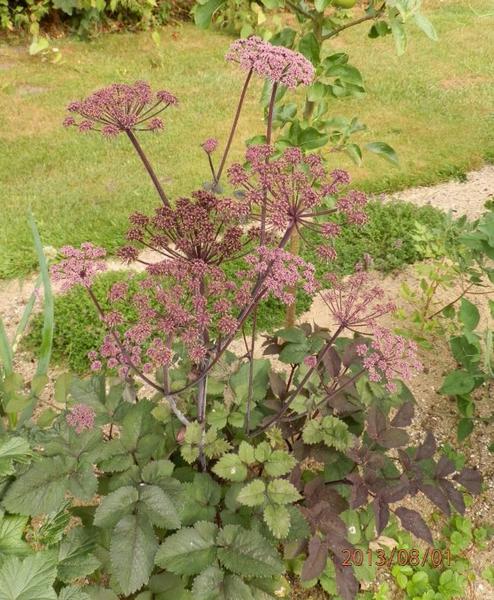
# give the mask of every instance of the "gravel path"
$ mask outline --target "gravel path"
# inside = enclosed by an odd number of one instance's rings
[[[494,196],[494,166],[490,165],[480,170],[469,173],[466,182],[450,181],[433,186],[412,188],[385,197],[385,200],[399,199],[421,205],[430,204],[447,212],[451,210],[455,216],[467,215],[471,219],[476,219],[483,213],[485,201]]]

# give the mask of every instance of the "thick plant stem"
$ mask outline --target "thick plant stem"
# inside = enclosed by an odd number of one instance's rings
[[[207,467],[205,454],[204,451],[204,445],[206,421],[207,390],[207,375],[199,382],[198,389],[197,409],[198,415],[198,421],[201,427],[201,438],[199,446],[199,460],[202,470],[206,471]]]
[[[256,306],[253,311],[251,343],[249,353],[249,371],[248,390],[246,412],[244,428],[246,433],[250,431],[251,410],[253,391],[254,365],[254,359],[255,343],[257,332],[257,313],[258,307]],[[267,120],[266,141],[267,145],[271,145],[272,133],[272,126],[278,85],[275,81],[272,88]],[[267,193],[265,191],[261,211],[260,242],[260,246],[263,246],[265,242],[266,228]],[[260,278],[257,279],[259,284]]]
[[[250,70],[247,75],[241,94],[235,115],[230,132],[229,136],[216,177],[216,182],[219,183],[223,172],[224,168],[231,146],[235,133],[245,98],[252,74],[252,70]]]
[[[296,316],[296,287],[289,288],[289,293],[293,294],[294,298],[294,302],[290,305],[287,306],[285,317],[285,324],[287,328],[295,326]],[[294,228],[291,235],[289,249],[290,253],[295,256],[299,256],[300,244],[300,236],[296,228]]]
[[[148,173],[151,178],[156,189],[162,201],[165,206],[169,207],[170,205],[169,201],[154,171],[148,159],[134,134],[131,130],[125,130],[134,147],[142,161]]]

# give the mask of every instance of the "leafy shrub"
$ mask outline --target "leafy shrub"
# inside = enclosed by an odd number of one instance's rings
[[[367,209],[369,220],[363,227],[347,226],[335,241],[337,256],[334,267],[343,274],[349,274],[366,253],[372,257],[374,267],[385,273],[425,258],[424,253],[415,245],[413,235],[415,223],[430,227],[438,226],[444,219],[444,214],[430,206],[418,207],[410,203],[400,202],[387,203],[369,202]],[[65,295],[55,297],[55,329],[53,347],[53,359],[77,373],[87,372],[90,364],[87,355],[90,350],[101,345],[104,333],[93,305],[84,290],[75,288]],[[259,317],[259,327],[261,331],[268,331],[283,324],[285,313],[284,306],[275,299],[269,299]],[[116,272],[104,274],[95,280],[95,294],[105,300],[112,285],[118,281],[128,279],[126,275]],[[24,342],[24,348],[33,351],[39,346],[42,327],[42,316],[35,316]],[[323,276],[327,271],[327,266],[309,246],[302,250],[302,256],[315,264],[318,275]],[[310,308],[311,298],[303,293],[297,297],[297,313],[301,314]],[[239,266],[238,262],[223,267],[229,276],[234,276]],[[130,317],[130,308],[124,307],[125,317]],[[308,236],[315,245],[316,236]],[[107,303],[103,300],[103,308],[108,309]]]
[[[167,22],[171,16],[187,17],[190,6],[186,0],[159,0],[155,1],[143,0],[71,0],[43,0],[39,1],[27,0],[20,2],[16,0],[1,0],[0,5],[0,31],[26,30],[36,37],[44,26],[53,23],[66,26],[80,35],[88,35],[102,28],[118,28],[122,27],[137,28],[147,28],[154,25],[161,25]]]

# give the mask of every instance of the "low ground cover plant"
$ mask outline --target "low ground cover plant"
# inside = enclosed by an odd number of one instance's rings
[[[62,248],[51,275],[65,291],[82,286],[94,304],[107,331],[100,347],[89,352],[93,377],[83,380],[64,374],[56,383],[55,398],[66,408],[42,413],[39,419],[8,429],[0,438],[0,499],[9,543],[0,563],[0,589],[9,589],[10,599],[134,599],[257,600],[290,597],[287,570],[307,582],[324,578],[344,600],[356,598],[360,590],[358,570],[344,564],[347,553],[378,538],[392,520],[431,547],[435,541],[423,515],[405,505],[407,497],[421,494],[446,515],[465,512],[464,491],[479,494],[483,483],[479,472],[470,465],[457,465],[439,449],[432,432],[426,431],[419,444],[412,444],[406,429],[413,420],[415,401],[405,382],[422,371],[415,343],[384,328],[379,320],[395,307],[380,288],[368,281],[364,257],[346,279],[329,268],[337,256],[334,241],[348,223],[361,227],[366,221],[366,195],[349,187],[349,174],[339,169],[328,173],[322,157],[296,145],[274,143],[273,124],[278,89],[310,84],[315,72],[310,62],[298,53],[253,38],[234,43],[228,57],[247,73],[227,145],[221,154],[213,137],[202,143],[212,176],[209,183],[186,198],[171,199],[154,170],[141,144],[141,131],[160,132],[178,99],[166,89],[155,92],[144,82],[111,85],[69,105],[65,126],[107,138],[126,135],[154,184],[160,202],[152,215],[134,211],[120,258],[143,263],[146,271],[131,284],[119,281],[110,287],[105,307],[92,284],[105,267],[105,250],[90,244]],[[274,330],[260,340],[257,334],[262,301],[271,298],[292,306],[299,288],[310,296],[320,294],[335,325],[328,330],[311,323]],[[272,83],[264,141],[247,147],[244,163],[228,164],[228,155],[252,77],[264,78]],[[327,276],[320,279],[312,262],[286,249],[293,230],[310,247],[314,232],[322,238],[314,251],[328,263]],[[225,265],[242,258],[235,278]],[[245,346],[235,353],[232,344],[239,334]],[[152,248],[157,259],[146,259],[139,251]]]

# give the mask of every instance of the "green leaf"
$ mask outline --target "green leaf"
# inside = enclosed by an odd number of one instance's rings
[[[11,515],[3,515],[0,519],[0,556],[4,555],[19,555],[21,556],[29,553],[30,548],[28,545],[22,538],[28,520],[26,516]]]
[[[39,358],[36,371],[36,375],[46,375],[48,370],[51,357],[54,327],[54,300],[48,266],[40,237],[33,215],[29,213],[29,222],[38,260],[44,290],[43,305],[43,327],[41,337],[41,343],[39,349]],[[24,420],[27,415],[23,415]]]
[[[158,544],[152,527],[147,519],[139,515],[127,515],[119,521],[112,533],[110,551],[112,566],[112,572],[125,595],[131,594],[148,582],[154,566],[154,561]]]
[[[309,32],[300,39],[299,46],[299,52],[312,62],[314,66],[318,65],[320,61],[320,46],[313,32]]]
[[[280,477],[292,471],[297,462],[294,456],[283,450],[274,450],[264,465],[264,469],[267,475],[274,477]]]
[[[213,15],[218,9],[221,6],[225,3],[225,0],[210,0],[203,4],[197,4],[194,9],[194,19],[195,23],[199,28],[204,29],[208,28],[211,24],[211,22]]]
[[[94,523],[96,526],[104,528],[112,528],[124,516],[132,512],[139,498],[139,494],[135,488],[130,486],[124,486],[104,497],[101,503],[98,507],[95,514]]]
[[[173,573],[180,575],[193,575],[199,573],[215,562],[216,554],[215,538],[217,531],[216,525],[208,522],[198,522],[193,527],[180,529],[177,533],[167,537],[160,547],[156,555],[156,564],[161,567]]]
[[[253,446],[246,441],[242,441],[239,446],[238,451],[238,455],[241,461],[247,465],[251,465],[256,462],[255,455],[255,451]]]
[[[94,541],[87,531],[80,527],[78,527],[69,531],[60,544],[58,558],[58,576],[63,582],[68,583],[76,579],[85,577],[91,574],[100,566],[100,562],[92,553],[95,545]]]
[[[312,150],[319,148],[323,146],[328,142],[329,138],[328,134],[319,132],[318,130],[313,127],[308,127],[300,132],[298,144],[302,149],[307,151]]]
[[[295,502],[301,499],[301,496],[293,484],[287,480],[283,479],[275,479],[268,484],[267,493],[270,500],[277,504],[287,504]]]
[[[434,41],[438,41],[438,36],[436,31],[433,25],[427,17],[421,13],[417,12],[414,15],[414,20],[417,25],[425,34],[428,38]]]
[[[153,485],[140,486],[139,493],[139,508],[143,510],[153,524],[159,527],[169,529],[176,529],[180,528],[181,524],[180,518],[177,509],[171,499],[160,487]]]
[[[250,577],[269,577],[281,574],[284,569],[283,564],[274,548],[261,534],[254,530],[246,530],[237,525],[226,525],[219,533],[217,538],[218,552],[218,557],[221,563],[229,570],[240,575]]]
[[[457,428],[457,438],[459,442],[464,441],[472,432],[474,428],[474,423],[473,419],[469,418],[462,418],[459,422]]]
[[[289,327],[291,328],[286,328],[276,331],[273,335],[273,337],[280,338],[285,341],[290,342],[297,344],[304,344],[307,339],[306,335],[302,329],[297,327]]]
[[[390,16],[389,22],[395,43],[396,50],[398,55],[400,56],[404,54],[406,49],[407,43],[407,39],[405,30],[404,25],[400,18],[396,16]]]
[[[237,497],[237,501],[241,504],[252,507],[263,504],[265,500],[265,496],[266,488],[265,484],[261,479],[256,479],[245,486],[241,489]]]
[[[463,297],[461,301],[459,312],[459,316],[460,320],[464,326],[468,331],[472,331],[476,328],[479,323],[480,319],[480,314],[478,308],[470,301]]]
[[[275,505],[268,505],[264,510],[264,519],[274,537],[281,539],[286,538],[290,529],[290,514],[288,510],[285,506]]]
[[[3,500],[3,504],[9,512],[26,515],[36,515],[55,511],[63,501],[67,483],[67,477],[74,464],[69,459],[65,460],[59,457],[45,458],[34,464],[10,486]]]
[[[39,552],[21,560],[16,557],[6,557],[0,569],[0,600],[56,600],[57,596],[53,588],[56,576],[56,560],[53,553]]]
[[[399,165],[399,159],[397,154],[395,150],[388,144],[384,142],[373,142],[365,145],[365,148],[369,151],[380,156],[393,164],[397,166]]]
[[[353,143],[349,143],[345,145],[344,150],[355,164],[359,166],[362,164],[362,153],[360,148],[357,144]]]
[[[302,363],[305,358],[309,353],[309,346],[305,343],[301,344],[291,343],[287,343],[280,352],[279,357],[280,361],[286,364],[298,364]]]
[[[238,455],[230,453],[224,455],[215,465],[212,470],[215,474],[224,479],[237,482],[244,481],[247,476],[247,467],[243,464]]]
[[[270,361],[266,359],[255,359],[253,366],[253,375],[252,398],[254,402],[258,402],[264,399],[268,388],[270,365]],[[249,363],[244,363],[237,372],[230,377],[230,385],[235,395],[237,403],[240,404],[247,400],[248,393],[249,367]]]
[[[222,570],[215,566],[211,566],[198,576],[194,581],[192,591],[195,600],[253,600],[253,597],[247,584],[242,581],[242,579],[237,576],[229,574],[225,574]]]
[[[475,380],[468,372],[461,370],[457,370],[447,375],[439,391],[439,393],[450,396],[466,394],[472,391],[475,386]]]
[[[60,592],[58,596],[58,600],[92,600],[88,593],[82,589],[78,587],[74,586],[70,586],[63,588]]]

